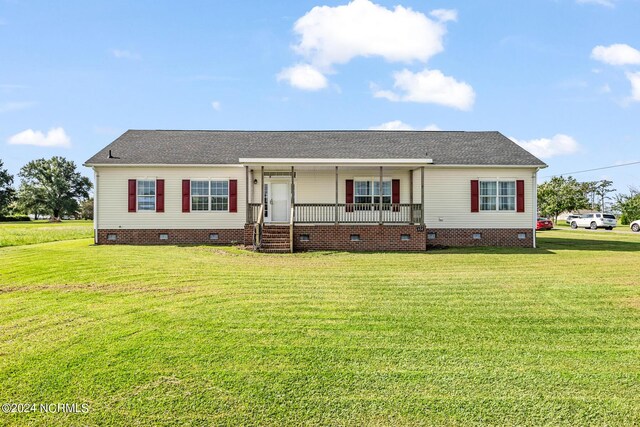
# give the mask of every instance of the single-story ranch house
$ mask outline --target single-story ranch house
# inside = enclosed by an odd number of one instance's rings
[[[94,240],[98,244],[220,244],[243,243],[265,252],[285,252],[312,249],[422,251],[431,246],[489,245],[535,247],[537,171],[547,165],[498,132],[384,131],[207,131],[129,130],[86,162],[95,172]]]

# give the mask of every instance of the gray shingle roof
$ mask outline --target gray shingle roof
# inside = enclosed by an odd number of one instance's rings
[[[543,162],[498,132],[390,131],[203,131],[169,130],[129,130],[88,160],[86,165],[105,164],[122,165],[143,164],[239,164],[239,158],[310,158],[411,159],[432,158],[434,164],[459,165],[516,165],[547,166]],[[115,158],[108,158],[109,149]]]

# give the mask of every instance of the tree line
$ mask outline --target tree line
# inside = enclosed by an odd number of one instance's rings
[[[39,159],[31,161],[22,167],[18,175],[20,179],[20,186],[15,190],[14,185],[14,176],[9,173],[0,158],[0,218],[7,219],[32,216],[36,219],[40,217],[48,217],[53,220],[59,220],[64,217],[92,219],[93,215],[93,199],[89,197],[93,185],[89,179],[78,172],[75,163],[62,157],[55,156],[49,159]]]
[[[570,176],[566,177],[558,176],[538,186],[538,211],[542,216],[553,217],[557,223],[558,215],[564,212],[574,212],[582,209],[603,212],[609,211],[619,215],[620,224],[626,225],[635,220],[640,219],[640,192],[636,187],[631,187],[628,194],[618,193],[612,196],[617,190],[613,187],[613,182],[608,180],[581,182]]]

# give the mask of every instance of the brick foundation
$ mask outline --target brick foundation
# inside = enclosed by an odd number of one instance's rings
[[[296,225],[294,229],[294,251],[315,250],[369,251],[424,251],[426,243],[425,231],[418,231],[419,227],[412,225],[309,225]],[[360,241],[351,241],[351,235],[359,235]],[[301,235],[308,235],[309,241],[301,241]],[[410,240],[402,240],[402,235],[408,235]]]
[[[419,227],[414,225],[350,225],[342,224],[337,226],[333,225],[295,225],[294,230],[294,251],[317,250],[365,251],[421,251],[436,246],[492,246],[515,247],[533,247],[532,229],[427,229],[421,232]],[[248,224],[242,229],[102,229],[98,231],[98,244],[135,244],[139,245],[158,244],[218,244],[225,245],[238,243],[252,246],[253,224]],[[107,234],[116,234],[116,241],[107,240]],[[351,241],[352,233],[361,236],[359,241]],[[218,233],[218,240],[210,240],[211,233]],[[160,240],[160,234],[168,234],[168,240]],[[481,239],[472,238],[475,233],[481,233]],[[301,235],[308,235],[308,241],[301,241]],[[435,239],[427,239],[430,233],[435,233]],[[520,233],[526,234],[524,239],[517,238]],[[402,240],[402,235],[408,235],[410,240]]]
[[[226,245],[240,243],[244,242],[244,229],[100,229],[98,232],[98,244],[132,244],[136,245],[167,244],[171,245],[180,244],[215,244]],[[110,234],[116,234],[116,240],[108,240],[106,236]],[[168,240],[160,240],[160,234],[168,234]],[[211,240],[210,235],[214,233],[218,234],[218,240]]]
[[[513,247],[533,247],[533,237],[531,229],[427,229],[427,249],[431,246],[490,246]],[[481,239],[474,239],[473,235],[477,233],[481,235]],[[523,232],[526,236],[523,240],[517,236]],[[435,233],[435,238],[430,240],[429,236],[430,233]]]

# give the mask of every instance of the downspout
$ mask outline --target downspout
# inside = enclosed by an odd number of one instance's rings
[[[95,187],[94,196],[93,217],[94,229],[94,244],[98,244],[98,184],[99,174],[93,166]]]
[[[532,222],[533,249],[537,248],[536,239],[536,227],[538,214],[537,197],[537,174],[540,168],[536,168],[532,176],[532,207],[533,205],[532,213],[533,215]]]

